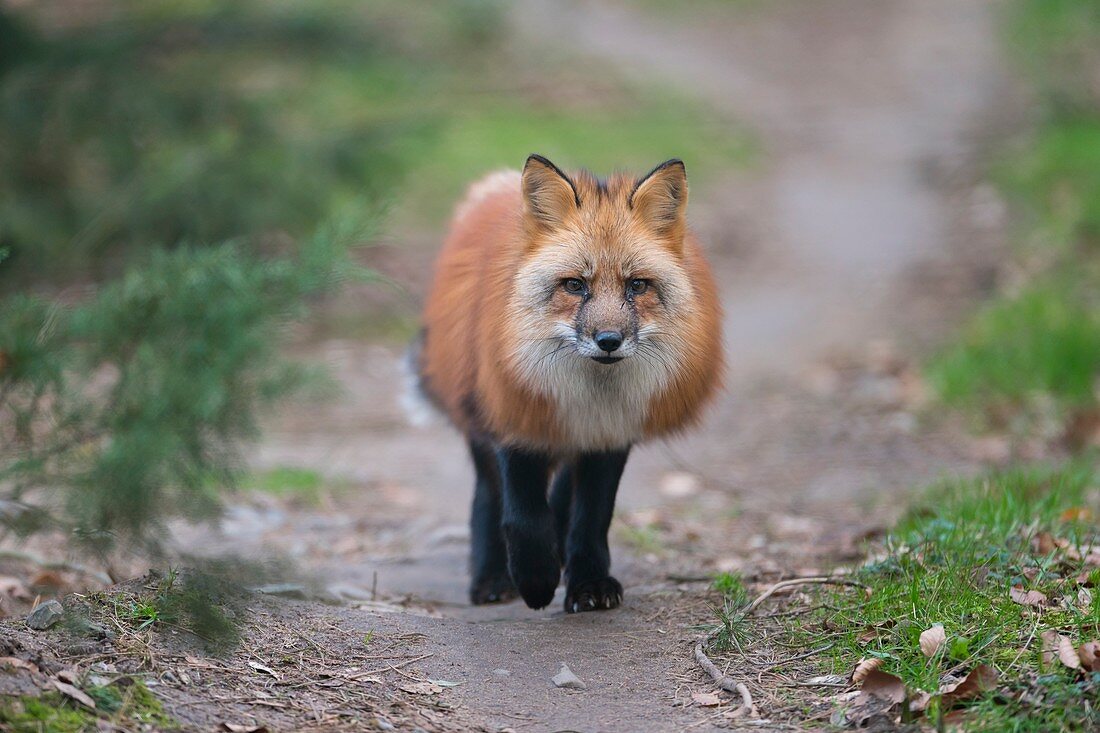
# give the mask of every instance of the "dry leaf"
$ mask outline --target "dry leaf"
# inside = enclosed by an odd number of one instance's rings
[[[1060,635],[1055,631],[1047,629],[1040,634],[1041,648],[1041,660],[1044,668],[1048,667],[1053,663],[1058,651]]]
[[[1042,645],[1041,650],[1042,663],[1046,667],[1050,666],[1056,657],[1066,666],[1072,669],[1081,669],[1081,663],[1076,650],[1068,637],[1059,634],[1052,630],[1045,630],[1040,636]]]
[[[933,696],[929,692],[922,690],[918,690],[910,697],[909,706],[909,710],[912,712],[923,712],[927,707]]]
[[[81,690],[72,685],[56,679],[51,679],[50,681],[54,688],[66,696],[91,709],[97,708],[94,700]]]
[[[1083,668],[1089,671],[1100,671],[1100,642],[1092,641],[1081,645],[1077,651],[1080,662]]]
[[[901,703],[906,697],[905,685],[901,679],[893,675],[877,669],[872,669],[866,674],[860,691],[878,698],[894,703]]]
[[[940,688],[942,704],[941,709],[946,710],[958,703],[975,697],[995,687],[998,674],[995,669],[985,664],[981,664],[976,667],[964,678],[959,682],[944,686]]]
[[[879,658],[867,658],[859,661],[853,671],[850,678],[852,683],[860,683],[866,678],[868,674],[882,666],[883,660]]]
[[[1086,609],[1087,609],[1093,604],[1093,596],[1091,591],[1084,587],[1078,588],[1077,601],[1078,605]]]
[[[936,624],[931,627],[920,634],[919,641],[920,648],[923,654],[927,657],[931,657],[937,653],[943,646],[946,642],[946,634],[942,624]]]
[[[8,666],[13,668],[26,670],[32,673],[37,673],[41,670],[34,663],[14,657],[0,657],[0,667]]]
[[[236,724],[224,722],[220,725],[222,729],[231,733],[268,733],[268,729],[266,725],[258,724]]]
[[[1010,588],[1009,594],[1012,601],[1022,605],[1037,607],[1043,607],[1049,604],[1047,596],[1039,591],[1033,590],[1025,591],[1021,586],[1014,586]]]
[[[430,682],[422,681],[420,682],[412,682],[399,685],[399,689],[410,694],[426,695],[442,693],[443,688]]]
[[[248,662],[248,666],[257,671],[262,672],[271,676],[278,681],[279,675],[272,669],[261,663],[249,660]]]
[[[1087,507],[1075,507],[1065,510],[1060,516],[1061,521],[1066,522],[1092,522],[1094,515],[1092,510]]]
[[[711,707],[720,705],[722,701],[718,694],[711,692],[706,692],[702,693],[692,693],[692,700],[697,704],[704,707]]]
[[[1059,636],[1058,645],[1058,658],[1064,665],[1072,669],[1081,669],[1081,661],[1075,648],[1069,638],[1063,636]]]

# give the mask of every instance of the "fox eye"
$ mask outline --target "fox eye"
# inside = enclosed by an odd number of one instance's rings
[[[562,285],[567,292],[578,294],[584,292],[584,282],[577,278],[568,278],[563,281]]]
[[[645,293],[649,286],[648,280],[640,279],[632,279],[629,284],[629,289],[631,294],[638,295]]]

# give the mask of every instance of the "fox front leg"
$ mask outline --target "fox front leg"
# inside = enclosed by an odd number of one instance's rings
[[[608,533],[613,513],[616,494],[629,452],[628,448],[623,450],[584,454],[577,458],[572,467],[574,484],[571,513],[566,542],[566,594],[564,604],[567,613],[616,608],[621,604],[624,590],[618,580],[610,575],[610,553],[608,543]]]
[[[507,552],[507,568],[519,593],[529,607],[537,609],[547,606],[552,600],[560,579],[561,566],[554,517],[547,500],[547,489],[554,462],[548,455],[515,448],[500,448],[497,453],[502,483],[502,526]]]
[[[475,490],[471,514],[470,601],[475,605],[504,602],[516,597],[516,591],[508,571],[506,550],[501,523],[501,489],[500,472],[495,451],[488,445],[471,441],[470,448],[476,473]]]

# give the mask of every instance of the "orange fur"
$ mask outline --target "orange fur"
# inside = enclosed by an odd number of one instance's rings
[[[644,179],[618,174],[604,183],[584,172],[567,177],[545,160],[533,155],[522,173],[497,173],[475,185],[459,208],[441,252],[424,315],[425,334],[419,365],[422,386],[461,431],[473,438],[561,454],[615,448],[676,432],[695,423],[719,386],[723,363],[720,333],[721,313],[714,282],[697,241],[683,222],[688,188],[682,165],[676,160],[659,167]],[[591,359],[590,329],[617,328],[634,337],[620,363],[605,365]],[[583,298],[560,286],[568,278],[582,279],[587,291]],[[627,290],[636,279],[651,284],[635,294]]]

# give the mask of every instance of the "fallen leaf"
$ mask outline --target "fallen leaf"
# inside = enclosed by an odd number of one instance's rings
[[[52,686],[64,695],[91,709],[96,709],[96,702],[84,692],[72,685],[56,679],[50,679]]]
[[[1092,641],[1081,645],[1077,651],[1079,659],[1083,668],[1090,671],[1100,671],[1100,642]]]
[[[1064,511],[1060,516],[1061,521],[1066,522],[1092,522],[1094,515],[1091,509],[1087,507],[1072,507]]]
[[[1081,661],[1076,650],[1068,637],[1059,634],[1053,630],[1046,630],[1040,634],[1041,644],[1041,656],[1044,667],[1050,667],[1056,657],[1063,664],[1072,669],[1081,669]]]
[[[861,691],[880,699],[889,701],[893,704],[901,703],[906,698],[906,689],[903,681],[894,675],[882,671],[878,669],[872,669],[866,675],[863,681]]]
[[[927,657],[933,657],[941,648],[946,642],[946,634],[942,624],[936,624],[931,627],[920,634],[919,641],[920,648],[923,654]]]
[[[34,663],[14,657],[0,657],[0,667],[7,666],[28,671],[32,673],[37,673],[41,670]]]
[[[855,667],[850,677],[851,682],[856,683],[862,682],[867,676],[871,672],[882,666],[883,660],[879,658],[866,658],[859,661]]]
[[[975,697],[995,687],[998,674],[995,669],[985,664],[980,664],[971,670],[969,674],[960,681],[941,687],[939,691],[941,696],[941,709],[946,710],[958,703]]]
[[[443,688],[437,685],[427,681],[421,681],[417,682],[412,682],[399,685],[399,689],[410,694],[426,695],[442,693]]]
[[[1078,605],[1086,609],[1088,609],[1093,604],[1093,596],[1091,591],[1085,587],[1078,588],[1077,601]]]
[[[261,663],[249,660],[248,662],[248,666],[255,670],[269,675],[278,681],[279,675],[274,670]]]
[[[711,692],[705,692],[701,693],[692,693],[692,700],[697,704],[704,707],[711,707],[720,705],[722,701],[718,694]]]
[[[1048,532],[1039,532],[1034,539],[1035,551],[1040,555],[1052,555],[1058,548],[1052,535]]]
[[[1056,657],[1058,651],[1060,635],[1056,631],[1047,629],[1040,634],[1041,650],[1041,660],[1044,668],[1049,667],[1053,662]]]
[[[222,722],[221,728],[232,733],[268,733],[268,729],[266,725],[248,724],[237,724]]]
[[[1075,648],[1069,638],[1063,636],[1059,636],[1057,653],[1060,661],[1066,666],[1072,669],[1081,669],[1081,661]]]
[[[842,675],[825,675],[823,676],[817,676],[807,679],[802,684],[814,686],[814,685],[838,687],[848,686],[849,678]]]
[[[909,710],[912,712],[923,712],[927,707],[933,696],[929,692],[922,690],[918,690],[910,697],[909,706]]]
[[[1022,605],[1037,607],[1043,607],[1048,605],[1049,601],[1046,595],[1041,592],[1034,590],[1025,591],[1021,586],[1014,586],[1010,588],[1009,595],[1012,601]]]

